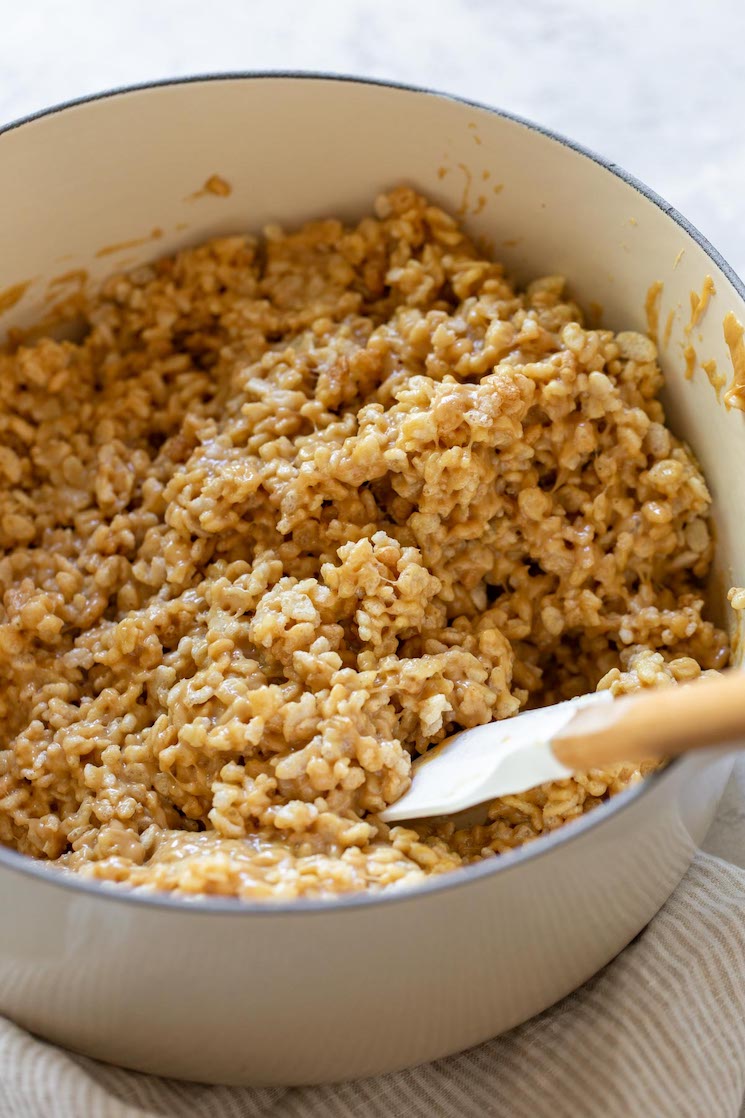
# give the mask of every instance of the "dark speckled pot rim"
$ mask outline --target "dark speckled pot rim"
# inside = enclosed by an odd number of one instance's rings
[[[234,898],[204,897],[192,900],[171,894],[138,892],[120,884],[87,880],[0,845],[0,868],[28,877],[36,878],[50,886],[88,895],[90,899],[168,910],[181,916],[190,913],[259,917],[329,915],[370,907],[388,906],[446,892],[454,893],[479,880],[517,870],[522,865],[550,855],[623,812],[669,780],[685,761],[679,758],[592,811],[514,850],[431,878],[421,884],[374,893],[369,892],[322,900],[266,901],[254,902]],[[203,83],[286,79],[308,81],[330,81],[385,88],[465,105],[499,116],[543,136],[600,165],[657,206],[700,246],[745,303],[745,285],[718,251],[683,215],[646,185],[609,160],[551,130],[522,117],[470,99],[405,83],[333,73],[277,70],[213,73],[150,81],[83,96],[28,115],[0,127],[0,137],[30,123],[90,103],[158,88]]]

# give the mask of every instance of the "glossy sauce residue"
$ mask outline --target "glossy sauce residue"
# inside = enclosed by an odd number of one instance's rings
[[[160,239],[163,235],[162,229],[156,227],[146,236],[112,244],[101,248],[95,254],[96,258],[101,258],[110,255],[129,249],[143,246],[151,241]]]
[[[466,216],[469,212],[474,216],[480,214],[486,207],[488,200],[487,194],[479,193],[474,200],[472,196],[475,172],[465,162],[459,162],[454,165],[463,174],[463,183],[460,201],[456,213],[461,218]],[[454,168],[445,163],[437,168],[437,176],[439,180],[444,179]],[[480,179],[486,183],[492,174],[487,168],[480,172]],[[496,195],[503,189],[503,184],[499,183],[491,188]],[[442,158],[447,159],[447,155]]]
[[[726,378],[724,374],[719,372],[717,368],[717,362],[713,359],[702,362],[702,367],[710,383],[715,391],[718,402],[721,398],[721,390],[726,383]]]
[[[232,187],[230,183],[221,176],[217,174],[213,174],[208,178],[200,189],[187,197],[186,201],[191,201],[210,196],[227,197],[232,193]]]
[[[657,280],[650,285],[645,301],[645,308],[647,319],[647,333],[651,340],[657,345],[658,339],[659,319],[660,303],[663,287],[662,281]]]
[[[716,293],[715,285],[711,276],[706,274],[700,294],[695,291],[690,291],[690,318],[684,330],[687,341],[683,351],[686,365],[685,375],[688,380],[692,380],[698,359],[696,351],[690,339],[695,327],[699,324],[709,305],[711,297]],[[713,384],[712,376],[707,373],[709,380]],[[701,334],[698,341],[702,341]]]
[[[80,285],[86,284],[88,277],[88,272],[84,269],[80,268],[67,271],[51,279],[48,284],[48,288],[63,286],[74,283]]]
[[[59,302],[70,298],[72,294],[81,293],[87,284],[89,277],[87,270],[80,268],[70,270],[54,277],[49,280],[44,298],[44,303]]]
[[[669,343],[675,317],[675,313],[674,309],[671,309],[667,316],[663,334],[663,346],[667,347]]]
[[[707,275],[704,280],[701,293],[690,291],[691,317],[685,333],[689,335],[700,321],[708,306],[712,295],[716,293],[715,285],[711,276]]]
[[[691,380],[694,374],[697,358],[696,352],[693,346],[690,343],[684,347],[683,353],[685,361],[685,376],[687,380]]]
[[[12,285],[0,291],[0,314],[3,314],[14,307],[23,297],[30,286],[31,280],[27,280]]]
[[[734,408],[745,411],[745,345],[743,341],[744,328],[732,312],[728,312],[723,321],[724,338],[730,353],[734,373],[732,382],[724,395],[724,403],[727,408]]]

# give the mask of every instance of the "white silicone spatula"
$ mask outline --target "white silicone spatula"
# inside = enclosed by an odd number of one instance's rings
[[[413,765],[411,787],[398,801],[379,814],[387,822],[451,814],[501,796],[517,794],[544,783],[567,778],[575,772],[605,768],[613,763],[669,758],[694,749],[724,745],[745,749],[745,673],[734,669],[717,676],[707,676],[683,686],[646,690],[614,700],[607,690],[462,732],[434,747]]]

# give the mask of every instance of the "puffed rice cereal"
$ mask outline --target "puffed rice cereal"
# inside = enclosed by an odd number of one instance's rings
[[[401,887],[508,850],[586,812],[644,775],[635,765],[584,774],[493,803],[486,824],[460,831],[448,820],[388,828],[376,816],[409,786],[411,758],[455,731],[603,687],[617,693],[684,682],[727,661],[727,637],[703,617],[702,585],[712,560],[709,493],[693,456],[665,426],[655,345],[640,333],[587,329],[560,276],[543,277],[519,292],[448,215],[408,188],[378,198],[374,213],[350,228],[335,220],[214,240],[108,281],[87,307],[82,339],[17,344],[0,357],[0,671],[0,842],[81,876],[180,894],[279,899]]]

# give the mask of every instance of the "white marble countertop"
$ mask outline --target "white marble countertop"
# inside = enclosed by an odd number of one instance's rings
[[[423,84],[490,103],[533,119],[567,135],[627,168],[679,208],[716,246],[740,274],[745,274],[745,71],[742,61],[745,25],[744,0],[625,0],[612,4],[589,0],[422,0],[284,0],[272,4],[251,0],[130,0],[124,5],[94,0],[31,0],[5,7],[0,45],[0,124],[55,103],[106,88],[170,76],[230,70],[297,69],[335,71]],[[707,843],[707,848],[745,867],[745,758],[738,765]]]

